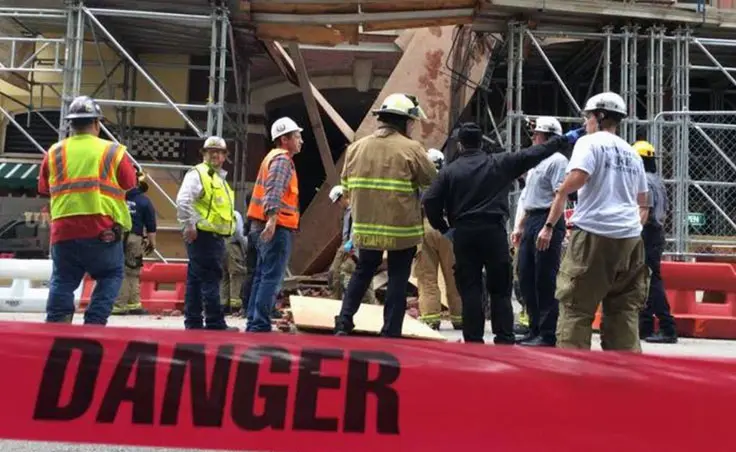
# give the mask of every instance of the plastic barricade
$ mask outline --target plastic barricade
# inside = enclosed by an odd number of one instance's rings
[[[688,337],[719,339],[736,339],[736,264],[700,262],[691,263],[666,261],[661,264],[662,276],[672,315],[676,318],[678,335]],[[723,294],[723,303],[698,302],[698,291]],[[595,329],[600,329],[601,313],[599,308],[594,324]]]
[[[186,283],[187,264],[179,263],[151,263],[146,265],[141,269],[140,280],[140,298],[143,306],[150,314],[160,314],[183,309]],[[83,284],[84,288],[81,297],[81,306],[86,307],[89,303],[96,283],[87,276]]]
[[[49,291],[48,287],[53,265],[51,260],[0,259],[0,280],[4,280],[0,287],[0,312],[22,312],[26,313],[45,312]],[[82,289],[82,284],[75,292],[75,306],[79,305]]]

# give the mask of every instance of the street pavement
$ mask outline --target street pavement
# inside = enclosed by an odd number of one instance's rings
[[[642,343],[643,353],[672,356],[698,357],[736,359],[736,341],[693,339],[681,338],[679,343],[675,345],[647,344]],[[83,445],[21,441],[0,440],[0,452],[184,452],[193,451],[206,452],[201,449],[136,448],[115,446]],[[120,327],[131,327],[173,329],[183,329],[183,317],[129,316],[118,317],[112,316],[108,325]],[[43,322],[44,314],[22,314],[0,313],[0,321],[37,322]],[[461,332],[453,330],[450,322],[444,322],[441,332],[451,343],[461,340]],[[244,327],[244,319],[238,318],[229,318],[228,322],[230,326]],[[599,336],[595,335],[593,341],[593,350],[600,350]],[[486,330],[486,340],[491,342],[490,327],[487,323]],[[82,317],[77,315],[74,323],[82,323]]]

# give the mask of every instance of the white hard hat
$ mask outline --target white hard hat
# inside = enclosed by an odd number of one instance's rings
[[[373,114],[388,113],[409,117],[413,119],[427,119],[427,116],[419,105],[418,101],[415,96],[397,93],[389,95],[385,98],[380,108],[372,111]]]
[[[436,164],[439,163],[444,162],[445,158],[444,154],[440,151],[439,150],[434,148],[430,148],[429,150],[428,148],[427,154],[429,158],[432,162]]]
[[[206,139],[202,147],[203,150],[212,149],[216,149],[223,150],[227,151],[227,145],[224,139],[218,136],[211,136]]]
[[[342,185],[336,185],[331,189],[329,193],[329,197],[332,203],[334,203],[338,201],[343,195],[344,191],[344,189]]]
[[[562,135],[562,128],[560,122],[556,118],[552,117],[545,116],[541,116],[536,119],[535,124],[534,132],[549,133],[557,135]]]
[[[288,117],[283,117],[278,119],[272,124],[271,129],[271,140],[274,141],[279,137],[287,134],[293,132],[300,132],[304,130],[299,127],[295,121]]]
[[[625,116],[627,115],[626,103],[621,96],[613,92],[604,92],[593,96],[587,101],[583,110],[585,113],[598,110],[608,112],[616,113]]]

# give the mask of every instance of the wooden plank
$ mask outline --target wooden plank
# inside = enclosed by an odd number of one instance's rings
[[[258,23],[256,26],[256,36],[265,41],[297,41],[304,44],[309,44],[329,46],[334,46],[344,42],[348,39],[342,35],[340,30],[319,25],[288,25],[272,23]]]
[[[316,100],[346,138],[349,142],[354,139],[354,132],[348,124],[321,94],[317,88],[310,82],[309,84]],[[296,71],[294,63],[292,59],[278,42],[269,42],[277,51],[285,62],[292,70]]]
[[[332,156],[322,121],[315,98],[311,89],[312,85],[309,79],[305,62],[303,57],[300,51],[298,43],[292,41],[289,45],[290,52],[293,56],[295,67],[299,81],[299,84],[307,110],[310,122],[317,144],[320,156],[326,175],[326,182],[334,186],[339,184],[339,179],[335,165]]]
[[[334,317],[339,314],[341,304],[340,300],[312,297],[290,296],[290,304],[294,322],[298,328],[309,328],[323,330],[334,330]],[[360,308],[354,317],[355,333],[368,333],[379,334],[383,324],[383,306],[375,305],[361,304]],[[425,324],[405,314],[402,332],[403,337],[410,338],[446,341],[445,337]]]

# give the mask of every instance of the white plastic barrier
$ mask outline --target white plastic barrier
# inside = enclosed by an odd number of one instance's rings
[[[52,272],[52,260],[0,259],[0,280],[12,280],[11,286],[0,285],[0,312],[45,312],[46,304],[49,292],[48,287],[32,287],[34,282],[45,282],[47,286]],[[79,306],[82,290],[82,283],[74,293],[75,308]]]

